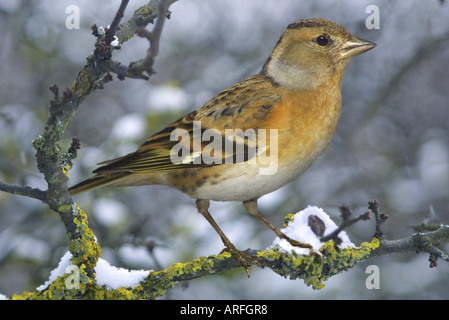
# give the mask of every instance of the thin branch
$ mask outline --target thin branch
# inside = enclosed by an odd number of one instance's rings
[[[344,219],[342,223],[341,223],[339,227],[329,234],[325,236],[320,238],[320,242],[325,242],[330,240],[334,240],[338,244],[339,241],[342,241],[338,239],[338,234],[346,228],[354,224],[359,221],[365,221],[370,219],[370,213],[368,212],[363,213],[365,214],[361,214],[357,217],[353,219]]]
[[[440,258],[448,262],[449,262],[449,254],[441,250],[434,246],[429,246],[428,250],[427,250],[430,255],[429,258],[430,265],[428,266],[431,268],[437,267],[437,259]]]
[[[120,24],[115,34],[119,41],[119,43],[123,43],[129,40],[136,34],[139,29],[144,28],[150,23],[154,23],[154,20],[158,17],[159,13],[157,9],[157,5],[155,4],[154,0],[151,0],[148,4],[143,6],[136,10],[131,18],[127,21]]]
[[[120,22],[124,15],[125,10],[129,2],[129,0],[122,0],[119,8],[115,16],[106,33],[105,39],[108,44],[110,44],[114,37],[116,32],[119,27]]]
[[[24,196],[27,197],[39,200],[43,202],[45,202],[47,193],[44,191],[37,188],[33,188],[26,186],[25,187],[8,184],[4,183],[0,181],[0,191],[3,191],[11,194]]]
[[[104,83],[111,79],[102,77],[110,72],[117,74],[118,79],[123,80],[126,78],[141,79],[148,80],[151,75],[155,73],[153,69],[153,65],[159,52],[159,43],[165,19],[169,16],[168,8],[175,0],[151,0],[148,4],[135,11],[133,17],[123,24],[118,24],[123,14],[125,3],[122,2],[121,7],[117,12],[113,22],[108,30],[104,33],[100,28],[95,25],[92,27],[93,33],[97,38],[93,55],[88,58],[89,64],[89,74],[97,73],[98,75],[94,87],[102,89]],[[111,59],[113,50],[120,49],[120,46],[111,46],[111,42],[115,35],[120,43],[124,43],[135,35],[135,33],[149,40],[150,45],[144,58],[138,61],[133,61],[127,66]],[[153,22],[157,17],[157,21],[152,32],[145,29],[146,25]]]
[[[323,235],[325,232],[325,225],[323,221],[318,217],[314,215],[310,215],[308,218],[308,225],[319,239],[321,242],[325,242],[333,240],[336,245],[340,245],[341,240],[338,236],[341,231],[359,221],[364,221],[369,220],[371,215],[369,211],[362,214],[355,218],[349,219],[352,213],[349,207],[343,205],[339,208],[342,219],[342,223],[333,231],[324,237]]]
[[[150,46],[145,57],[137,62],[130,63],[127,71],[126,76],[133,77],[139,76],[147,79],[149,78],[144,75],[145,71],[150,76],[155,73],[153,69],[153,65],[155,60],[159,53],[159,49],[160,39],[165,20],[169,5],[174,1],[171,0],[160,0],[158,7],[158,18],[156,22],[155,26],[152,32],[150,33],[143,28],[138,31],[140,35],[148,39],[150,43]]]
[[[159,4],[159,16],[157,20],[150,39],[150,48],[151,56],[153,60],[154,63],[154,59],[158,56],[159,52],[160,40],[162,31],[167,14],[168,8],[170,4],[170,1],[166,0],[162,0]]]
[[[432,246],[443,243],[449,243],[449,225],[441,225],[439,229],[434,231],[423,233],[416,233],[410,236],[401,239],[393,240],[381,240],[379,248],[374,251],[373,254],[374,256],[394,253],[405,252],[429,252],[429,245]],[[445,257],[444,260],[448,260]],[[433,248],[431,251],[434,252]]]
[[[374,236],[375,237],[381,239],[385,238],[381,229],[381,225],[390,217],[384,212],[379,212],[379,207],[377,199],[374,199],[368,203],[368,207],[373,213],[375,217],[376,225],[376,230]]]

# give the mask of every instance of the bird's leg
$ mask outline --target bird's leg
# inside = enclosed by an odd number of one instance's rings
[[[307,248],[311,250],[313,249],[311,245],[302,243],[296,240],[292,239],[286,235],[278,229],[266,219],[266,218],[259,214],[257,206],[257,199],[255,199],[251,200],[243,201],[243,204],[246,209],[248,213],[255,217],[261,221],[267,226],[280,238],[286,239],[291,245],[303,248]]]
[[[196,203],[198,211],[202,214],[215,230],[218,234],[223,242],[226,248],[234,257],[239,263],[243,265],[248,276],[250,276],[248,268],[248,262],[258,263],[257,259],[253,257],[242,251],[237,250],[235,247],[220,228],[210,214],[208,210],[210,204],[210,200],[197,200]]]

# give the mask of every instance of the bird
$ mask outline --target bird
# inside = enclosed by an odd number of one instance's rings
[[[244,268],[249,277],[248,266],[258,261],[243,251],[238,250],[217,224],[209,212],[210,201],[241,201],[248,213],[261,221],[280,237],[297,246],[310,247],[286,236],[258,212],[257,202],[259,198],[280,188],[298,178],[325,150],[336,130],[341,111],[341,88],[343,76],[351,58],[375,47],[375,43],[353,36],[346,28],[335,22],[320,18],[297,20],[288,25],[259,72],[226,89],[201,106],[152,135],[134,152],[115,159],[101,162],[92,177],[68,189],[72,196],[103,186],[165,185],[177,189],[195,199],[198,212],[204,216],[220,237],[225,247]]]

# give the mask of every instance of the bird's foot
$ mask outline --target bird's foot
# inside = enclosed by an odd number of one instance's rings
[[[243,251],[237,250],[233,244],[228,244],[222,251],[221,253],[226,252],[228,252],[232,254],[232,255],[244,268],[249,279],[250,276],[249,269],[250,264],[255,264],[259,265],[258,259],[254,257]]]
[[[296,240],[292,239],[283,233],[281,233],[281,237],[288,241],[291,245],[296,247],[309,249],[310,251],[310,253],[309,254],[316,257],[322,258],[320,253],[319,253],[314,250],[312,245],[300,242]]]

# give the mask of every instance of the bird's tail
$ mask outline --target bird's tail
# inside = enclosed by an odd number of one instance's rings
[[[69,188],[69,192],[71,196],[73,196],[93,189],[111,184],[124,177],[130,174],[127,172],[119,172],[114,174],[102,175],[97,175],[93,177],[83,181]]]

